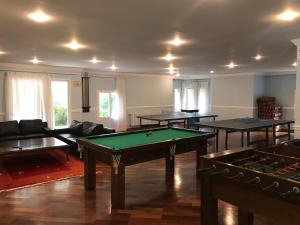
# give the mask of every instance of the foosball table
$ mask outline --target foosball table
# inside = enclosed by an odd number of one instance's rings
[[[218,225],[218,200],[222,200],[238,207],[238,217],[239,225],[252,225],[254,221],[253,214],[257,214],[265,217],[279,224],[288,225],[300,225],[300,158],[296,158],[300,155],[300,148],[292,144],[284,143],[264,150],[252,149],[229,150],[222,152],[210,154],[202,157],[203,168],[201,170],[201,225]]]

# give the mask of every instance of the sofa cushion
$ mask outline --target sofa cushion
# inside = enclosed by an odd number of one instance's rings
[[[20,120],[19,125],[21,133],[24,134],[38,133],[42,133],[44,132],[42,120],[38,119],[33,119],[35,120]]]
[[[3,141],[15,140],[19,140],[24,139],[24,136],[22,135],[10,135],[8,136],[0,136],[0,142]]]
[[[20,134],[19,125],[17,121],[15,119],[14,121],[10,121],[0,122],[0,136],[11,135],[16,135]]]
[[[85,136],[95,135],[96,134],[101,133],[102,129],[103,131],[103,126],[102,124],[98,124],[86,121],[84,122],[83,123],[82,135]]]
[[[72,134],[80,136],[82,134],[83,124],[80,122],[76,120],[73,120],[71,124],[69,130],[70,128],[70,131]]]
[[[31,134],[26,134],[24,135],[24,139],[35,138],[39,138],[46,137],[48,136],[44,133],[33,133]]]

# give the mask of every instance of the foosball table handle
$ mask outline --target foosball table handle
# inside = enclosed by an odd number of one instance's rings
[[[273,183],[273,184],[263,187],[262,190],[265,191],[273,188],[277,188],[281,185],[278,184],[280,183],[276,181],[274,182]]]

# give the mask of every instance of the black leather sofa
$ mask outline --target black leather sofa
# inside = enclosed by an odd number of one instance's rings
[[[69,145],[70,145],[70,152],[74,155],[81,157],[81,153],[78,148],[78,143],[77,145],[76,139],[82,137],[96,135],[100,135],[104,134],[115,133],[114,129],[107,128],[105,127],[101,124],[94,123],[86,121],[85,122],[81,122],[74,120],[73,120],[69,128],[57,129],[51,131],[52,135],[57,138],[63,141]]]
[[[43,121],[39,119],[36,119],[32,120],[20,120],[19,122],[15,120],[11,121],[0,122],[0,141],[16,140],[32,138],[37,138],[46,137],[50,135],[50,130],[48,127],[47,122],[43,122]]]

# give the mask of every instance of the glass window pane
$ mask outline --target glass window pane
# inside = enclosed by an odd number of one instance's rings
[[[51,84],[52,91],[53,105],[54,125],[55,128],[60,128],[67,127],[68,125],[68,81],[52,81]]]
[[[103,93],[99,93],[99,116],[102,117],[109,117],[110,115],[110,95],[109,93],[105,93],[101,92]]]
[[[174,92],[174,105],[175,111],[180,111],[181,109],[181,98],[179,89],[175,89]]]

